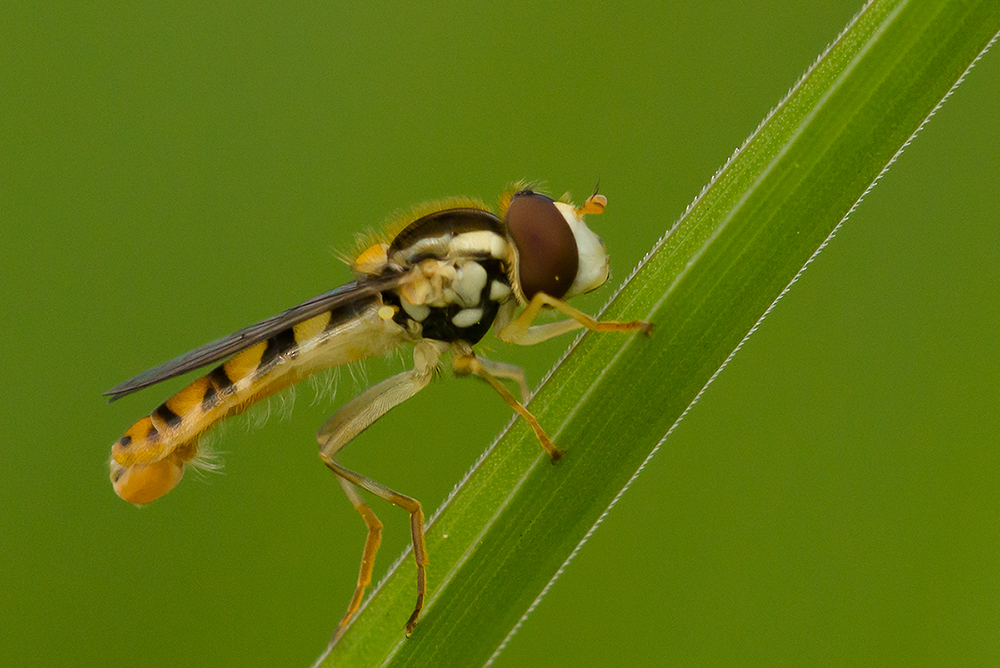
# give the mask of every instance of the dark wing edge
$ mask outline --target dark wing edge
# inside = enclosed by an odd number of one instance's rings
[[[367,278],[351,282],[307,300],[280,313],[195,349],[143,372],[124,382],[106,391],[101,395],[110,397],[109,403],[140,390],[184,374],[230,356],[299,323],[360,298],[368,297],[400,285],[405,281],[407,274],[403,273],[379,278]]]

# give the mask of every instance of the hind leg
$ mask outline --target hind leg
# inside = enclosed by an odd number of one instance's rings
[[[367,477],[345,468],[336,461],[335,457],[352,439],[370,426],[380,417],[427,386],[435,374],[440,356],[448,347],[444,344],[426,340],[417,344],[414,351],[414,368],[390,378],[366,390],[339,409],[319,430],[317,437],[320,447],[320,456],[324,463],[338,478],[344,491],[365,522],[368,529],[357,586],[347,611],[340,623],[333,639],[335,643],[360,605],[366,588],[370,583],[376,553],[380,544],[382,524],[360,495],[359,487],[404,509],[410,514],[413,551],[417,567],[417,601],[414,611],[406,625],[408,635],[412,632],[422,607],[426,589],[425,567],[427,560],[423,531],[423,515],[420,503],[415,499],[398,493]]]

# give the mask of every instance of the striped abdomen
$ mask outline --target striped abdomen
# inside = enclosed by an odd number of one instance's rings
[[[403,329],[391,320],[380,317],[381,298],[375,295],[341,307],[295,325],[266,340],[250,346],[204,376],[195,380],[134,425],[112,446],[111,477],[116,493],[124,500],[137,504],[149,503],[172,489],[183,475],[184,465],[198,455],[198,438],[217,422],[242,412],[254,403],[294,384],[318,371],[369,357],[383,355],[404,341]]]

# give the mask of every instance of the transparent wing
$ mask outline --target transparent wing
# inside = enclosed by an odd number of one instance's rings
[[[270,337],[294,325],[361,298],[368,297],[400,285],[407,279],[407,273],[378,278],[367,278],[349,283],[317,296],[266,319],[186,353],[178,357],[143,372],[103,393],[103,396],[110,396],[109,403],[134,392],[221,360]]]

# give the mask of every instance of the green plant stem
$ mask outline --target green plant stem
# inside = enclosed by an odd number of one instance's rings
[[[488,661],[636,473],[744,339],[1000,31],[1000,1],[890,0],[869,3],[716,177],[615,297],[602,319],[648,319],[657,326],[653,337],[611,334],[583,336],[535,396],[529,407],[568,456],[553,467],[523,421],[514,421],[450,499],[427,531],[429,595],[421,622],[409,640],[402,631],[415,599],[415,570],[411,558],[400,560],[322,666],[476,666]],[[668,169],[650,165],[650,172],[668,178]]]

